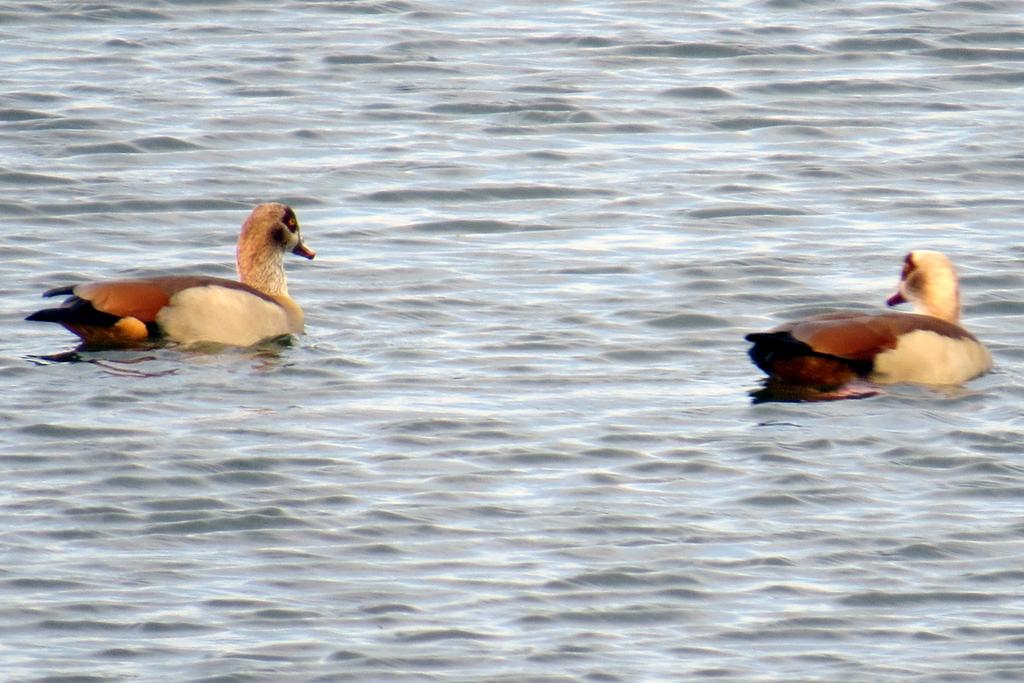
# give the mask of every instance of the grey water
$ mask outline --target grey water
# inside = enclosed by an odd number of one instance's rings
[[[0,190],[2,194],[0,401],[0,679],[15,681],[977,681],[1024,679],[1024,420],[1021,189],[1024,178],[1024,13],[1014,0],[623,2],[229,1],[11,2],[0,8]],[[91,279],[177,272],[233,276],[233,241],[249,209],[262,200],[293,205],[317,260],[289,259],[290,293],[306,309],[307,331],[288,344],[231,350],[164,348],[78,353],[77,362],[56,362],[75,340],[58,326],[23,322],[44,289]],[[821,403],[751,403],[761,377],[746,357],[743,335],[799,315],[843,307],[878,309],[895,287],[903,254],[918,247],[946,251],[961,270],[966,325],[993,350],[995,371],[957,390],[897,385],[870,399]]]

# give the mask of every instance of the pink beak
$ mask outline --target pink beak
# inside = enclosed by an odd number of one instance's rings
[[[898,291],[887,299],[886,302],[887,306],[893,306],[907,302],[906,298],[902,294],[902,293]]]
[[[301,240],[298,245],[293,248],[292,253],[303,257],[309,259],[313,259],[315,256],[315,251],[306,246]]]

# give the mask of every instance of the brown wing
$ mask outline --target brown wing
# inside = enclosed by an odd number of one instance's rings
[[[90,303],[96,310],[119,317],[132,317],[144,322],[153,322],[159,310],[169,302],[171,294],[158,280],[125,280],[123,281],[106,281],[83,284],[74,288],[74,294]]]
[[[773,331],[788,331],[792,337],[808,345],[816,352],[853,360],[870,360],[883,351],[894,348],[900,336],[918,330],[930,331],[952,338],[973,338],[967,331],[952,323],[930,316],[895,312],[876,314],[865,314],[853,312],[824,314],[785,325]]]
[[[237,281],[221,278],[194,276],[170,276],[150,279],[105,281],[84,284],[75,287],[73,291],[76,296],[89,302],[96,310],[120,317],[133,317],[145,323],[153,322],[161,308],[167,305],[173,296],[184,289],[192,287],[212,285],[244,290],[262,298],[272,300],[265,294]]]

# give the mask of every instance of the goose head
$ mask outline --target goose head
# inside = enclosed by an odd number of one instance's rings
[[[287,251],[311,260],[315,257],[315,251],[304,245],[295,213],[290,207],[279,203],[265,203],[256,207],[243,224],[236,251],[236,262],[238,277],[240,281],[268,294],[287,296],[287,284],[282,257]]]
[[[911,303],[916,312],[942,319],[955,324],[959,323],[961,307],[960,303],[958,277],[951,261],[942,252],[919,250],[911,252],[906,255],[897,292],[886,301],[887,305],[894,306],[903,303]]]

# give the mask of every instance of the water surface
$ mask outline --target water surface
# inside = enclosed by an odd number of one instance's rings
[[[379,680],[383,681],[984,680],[1022,678],[1022,439],[1020,211],[1024,21],[1015,2],[622,2],[458,4],[411,1],[290,2],[15,4],[0,12],[0,182],[7,209],[1,262],[3,399],[0,666],[9,680]],[[46,288],[92,278],[168,272],[231,276],[236,230],[255,202],[290,202],[318,259],[288,261],[291,291],[307,312],[307,333],[288,345],[239,350],[165,348],[83,354],[75,364],[40,359],[75,347],[61,328],[24,322]],[[871,400],[808,404],[750,403],[760,377],[745,355],[744,333],[833,307],[878,308],[895,285],[904,252],[916,247],[945,250],[961,268],[966,325],[992,348],[997,370],[959,390],[898,386]]]

